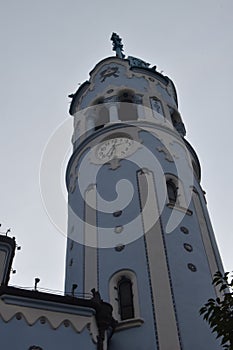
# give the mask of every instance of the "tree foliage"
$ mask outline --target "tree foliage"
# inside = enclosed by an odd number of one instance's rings
[[[213,283],[215,286],[219,286],[219,290],[221,294],[220,298],[213,299],[209,299],[207,303],[200,309],[200,314],[203,315],[203,319],[207,321],[213,333],[217,333],[216,338],[221,338],[221,343],[224,349],[233,350],[233,279],[229,272],[223,274],[220,272],[216,272],[214,276]]]

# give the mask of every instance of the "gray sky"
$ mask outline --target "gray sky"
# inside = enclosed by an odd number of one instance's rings
[[[232,248],[233,244],[232,223],[231,224],[233,189],[231,177],[233,169],[231,149],[232,120],[233,49],[232,45],[233,23],[233,0],[169,0],[136,2],[129,0],[114,2],[105,1],[87,2],[75,0],[44,0],[38,1],[26,0],[1,2],[0,25],[1,59],[0,68],[1,84],[0,99],[1,122],[0,153],[1,170],[0,179],[0,212],[1,232],[10,227],[22,250],[15,255],[14,267],[18,272],[10,278],[13,285],[33,286],[35,276],[41,278],[40,286],[59,290],[63,289],[64,271],[65,237],[52,225],[42,205],[39,184],[39,172],[41,156],[49,138],[60,123],[68,118],[69,94],[77,90],[78,84],[89,78],[88,74],[97,62],[105,57],[112,55],[110,38],[112,31],[117,31],[123,40],[126,55],[134,55],[156,66],[174,81],[178,94],[180,111],[187,130],[187,140],[192,144],[198,155],[202,166],[202,185],[207,194],[208,207],[224,264],[227,271],[233,269]]]

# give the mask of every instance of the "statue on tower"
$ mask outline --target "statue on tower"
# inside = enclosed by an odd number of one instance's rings
[[[124,50],[123,49],[122,39],[120,38],[118,34],[114,33],[112,33],[111,39],[113,43],[112,42],[113,46],[113,51],[116,51],[116,56],[122,59],[124,59],[125,55],[123,53]]]

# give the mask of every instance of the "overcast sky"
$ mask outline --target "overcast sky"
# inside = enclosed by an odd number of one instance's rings
[[[192,144],[198,155],[202,166],[202,185],[207,194],[208,207],[221,254],[226,270],[233,270],[232,248],[233,244],[232,213],[233,188],[232,183],[232,133],[233,119],[232,115],[233,47],[232,43],[233,25],[233,0],[160,0],[147,0],[139,2],[127,0],[115,2],[110,2],[106,0],[89,2],[74,0],[9,0],[1,2],[0,24],[1,60],[0,68],[1,84],[0,99],[1,122],[0,153],[1,170],[0,177],[0,220],[2,233],[10,228],[22,250],[17,252],[13,267],[18,271],[11,279],[12,284],[28,287],[33,286],[35,277],[41,277],[40,287],[63,290],[65,249],[66,239],[53,225],[46,214],[41,199],[39,181],[40,162],[45,146],[58,125],[68,118],[69,99],[68,94],[75,92],[79,84],[87,79],[89,73],[99,60],[112,55],[110,37],[114,30],[123,38],[125,54],[139,57],[157,67],[158,71],[162,71],[172,79],[178,92],[179,108],[187,130],[187,140]]]

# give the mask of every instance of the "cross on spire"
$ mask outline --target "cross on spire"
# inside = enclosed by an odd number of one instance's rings
[[[112,33],[111,39],[113,43],[112,42],[113,47],[113,51],[116,51],[116,56],[122,59],[126,56],[123,53],[124,50],[123,49],[122,39],[120,38],[118,34],[114,33]]]

